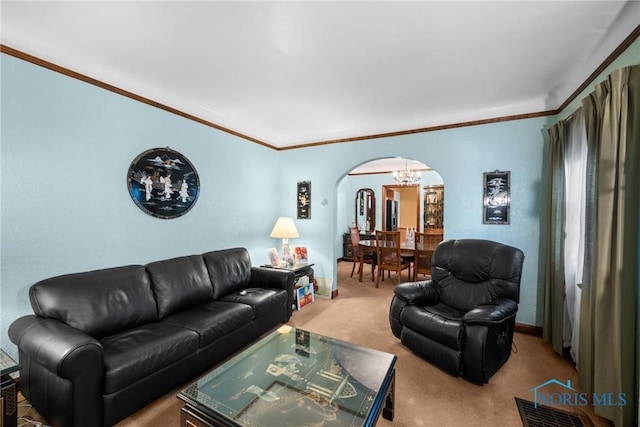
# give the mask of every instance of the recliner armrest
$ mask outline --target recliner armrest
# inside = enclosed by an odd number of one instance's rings
[[[501,298],[497,300],[494,304],[480,305],[466,313],[463,318],[464,323],[487,324],[492,324],[499,323],[508,318],[515,316],[518,307],[516,302],[514,300]]]
[[[408,304],[419,306],[428,306],[437,304],[439,301],[439,294],[435,286],[431,280],[426,280],[428,281],[403,283],[398,285],[393,289],[396,296]]]
[[[57,320],[44,318],[33,315],[27,315],[16,320],[9,327],[8,334],[10,338],[26,356],[56,375],[63,378],[72,379],[82,376],[102,376],[104,360],[102,345],[96,339]]]

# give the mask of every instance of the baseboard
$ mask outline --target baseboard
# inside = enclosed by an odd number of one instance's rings
[[[514,327],[514,331],[517,332],[530,335],[541,337],[543,336],[543,328],[538,326],[529,325],[516,323]]]

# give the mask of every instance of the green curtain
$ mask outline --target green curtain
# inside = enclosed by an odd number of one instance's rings
[[[587,173],[587,211],[585,261],[585,275],[583,279],[578,370],[581,388],[589,393],[617,395],[624,392],[626,405],[595,405],[594,409],[596,413],[613,421],[616,427],[635,426],[638,408],[637,383],[638,368],[637,335],[639,212],[640,197],[640,65],[614,71],[582,102],[587,130],[588,148]]]
[[[563,123],[559,122],[549,129],[549,139],[547,159],[547,193],[550,197],[546,207],[546,221],[545,228],[547,247],[545,253],[543,277],[544,277],[544,311],[543,338],[552,344],[553,349],[560,354],[562,353],[563,340],[564,306],[564,210],[564,146],[563,142],[564,134]]]

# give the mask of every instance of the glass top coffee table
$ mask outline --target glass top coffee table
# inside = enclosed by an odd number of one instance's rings
[[[385,419],[393,420],[395,379],[395,355],[359,346],[287,326],[283,326],[215,369],[179,393],[178,397],[186,403],[182,411],[182,426],[227,426],[276,427],[310,425],[319,426],[374,426],[381,413]]]

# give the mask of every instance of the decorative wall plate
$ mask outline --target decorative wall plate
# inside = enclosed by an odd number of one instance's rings
[[[176,218],[185,214],[192,208],[198,198],[200,186],[198,174],[189,160],[177,151],[167,148],[153,148],[138,155],[129,167],[127,182],[130,196],[139,208],[146,213],[155,217],[166,219]]]

